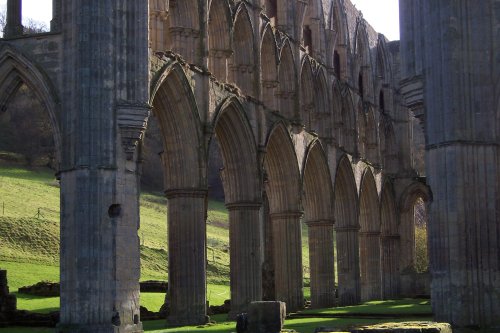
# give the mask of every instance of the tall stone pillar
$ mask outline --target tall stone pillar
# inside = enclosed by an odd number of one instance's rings
[[[262,266],[263,260],[261,215],[260,212],[262,205],[261,203],[246,202],[228,204],[230,227],[229,233],[230,243],[230,256],[231,310],[230,317],[234,317],[240,313],[246,312],[248,304],[253,301],[258,301],[262,300]]]
[[[302,212],[285,212],[283,213],[275,213],[271,215],[273,237],[275,276],[275,284],[276,300],[285,302],[287,311],[292,313],[304,307],[303,288],[302,255],[301,232],[301,222]]]
[[[361,283],[361,300],[363,301],[376,300],[381,299],[381,274],[380,263],[381,259],[380,252],[380,232],[359,232],[360,252],[361,263],[360,267]]]
[[[417,1],[402,1],[420,9],[420,16],[424,24],[413,27],[423,32],[423,65],[426,142],[426,170],[433,197],[430,207],[429,235],[432,306],[437,320],[450,322],[457,328],[480,327],[483,332],[500,330],[500,260],[500,185],[499,158],[500,124],[499,120],[500,94],[499,86],[500,70],[500,8],[498,0],[487,0],[476,2],[465,0]],[[403,20],[416,11],[414,7],[401,12]]]
[[[7,4],[6,23],[4,30],[4,37],[9,38],[21,36],[23,34],[22,17],[22,0],[7,0]]]
[[[130,0],[112,3],[95,0],[68,0],[63,2],[63,54],[61,103],[63,111],[61,118],[62,144],[61,183],[61,307],[58,332],[131,333],[143,332],[140,320],[139,299],[140,255],[137,231],[139,226],[137,153],[135,149],[149,111],[148,94],[147,3]],[[114,28],[118,26],[130,26],[129,30],[124,33]],[[133,77],[133,82],[126,78]]]
[[[331,307],[335,305],[335,276],[334,259],[333,220],[323,220],[319,221],[309,221],[305,223],[308,225],[309,239],[310,272],[311,284],[311,307],[318,308]]]
[[[399,235],[383,235],[381,237],[381,262],[382,284],[382,299],[393,299],[399,296],[400,292],[399,273],[399,257],[400,253],[399,249],[400,239]]]
[[[178,326],[185,325],[196,325],[206,323],[206,229],[207,189],[187,189],[183,190],[170,190],[166,192],[168,203],[168,215],[169,281],[168,297],[170,302],[170,314],[167,320],[170,325]]]
[[[359,240],[358,238],[359,226],[350,226],[340,227],[335,227],[336,235],[337,257],[338,285],[338,289],[340,301],[339,305],[343,306],[359,304],[361,300],[360,281],[359,254]]]

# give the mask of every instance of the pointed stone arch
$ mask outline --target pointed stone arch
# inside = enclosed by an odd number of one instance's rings
[[[300,101],[301,99],[300,108],[300,113],[301,123],[308,129],[312,128],[313,118],[315,111],[315,93],[314,80],[313,69],[309,57],[305,56],[303,60],[301,69],[300,92]]]
[[[281,49],[280,56],[279,73],[278,71],[279,82],[278,93],[280,113],[286,118],[295,120],[299,118],[296,109],[295,101],[297,97],[297,76],[293,54],[289,41],[287,39]]]
[[[230,6],[227,0],[211,0],[209,9],[208,28],[208,43],[209,59],[208,70],[220,81],[225,82],[227,79],[227,63],[233,52],[231,45],[231,27],[232,19]]]
[[[262,257],[261,253],[262,235],[260,223],[260,212],[262,205],[261,182],[257,152],[257,145],[249,122],[241,105],[237,99],[231,98],[222,105],[219,113],[215,120],[215,134],[221,149],[224,165],[222,172],[226,203],[229,213],[230,256],[231,308],[231,317],[235,317],[239,313],[246,312],[250,302],[262,300]]]
[[[293,143],[288,130],[281,122],[271,132],[267,144],[267,150],[264,162],[264,167],[267,173],[266,190],[269,200],[273,238],[273,249],[274,255],[276,299],[287,303],[287,311],[293,312],[303,307],[302,255],[301,238],[301,219],[302,215],[301,202],[301,180],[298,162]]]
[[[334,131],[334,122],[331,107],[328,85],[327,81],[327,77],[322,67],[317,72],[315,76],[315,97],[316,103],[315,111],[313,114],[311,128],[322,138],[330,140],[335,136]]]
[[[233,27],[232,36],[233,55],[231,59],[231,63],[229,67],[230,71],[229,76],[231,81],[235,83],[246,95],[254,95],[255,91],[254,81],[255,71],[255,56],[256,58],[255,47],[254,30],[248,9],[244,3],[241,3],[236,12],[235,19]]]
[[[200,32],[200,23],[199,0],[172,0],[169,2],[170,10],[169,15],[170,25],[169,34],[170,32],[171,47],[173,51],[180,54],[190,63],[198,63],[202,56],[199,45],[201,37]]]
[[[360,228],[359,236],[360,248],[361,297],[362,301],[381,299],[381,279],[380,256],[380,207],[375,179],[370,168],[366,168],[361,181],[360,192],[359,218]]]
[[[207,191],[201,125],[193,93],[181,66],[177,64],[167,67],[153,86],[151,96],[153,111],[158,119],[164,141],[164,153],[162,157],[165,174],[165,185],[168,204],[169,287],[168,297],[170,302],[169,322],[175,325],[192,325],[205,323],[206,309],[206,222],[205,224]]]
[[[308,150],[305,162],[303,179],[304,199],[304,220],[308,227],[311,276],[311,306],[317,308],[332,307],[335,303],[334,247],[333,234],[334,221],[332,204],[333,202],[333,189],[326,155],[319,141],[315,141],[311,145]]]
[[[4,47],[0,52],[0,113],[6,110],[11,99],[17,92],[20,87],[24,84],[34,93],[41,105],[48,113],[52,129],[56,153],[57,169],[59,170],[64,162],[61,156],[72,156],[62,145],[60,122],[60,105],[59,98],[47,75],[38,69],[38,67],[27,58],[16,50],[10,47]]]
[[[400,242],[400,247],[399,251],[400,255],[400,272],[412,270],[415,264],[414,260],[415,256],[414,213],[414,205],[417,199],[420,198],[428,205],[432,199],[430,190],[424,183],[416,181],[406,187],[400,198],[399,206],[400,208],[400,222],[399,226]]]
[[[357,61],[354,73],[358,79],[358,92],[361,97],[362,101],[373,101],[373,90],[372,69],[373,67],[371,63],[370,47],[368,35],[366,29],[366,21],[363,19],[357,23],[355,34],[355,45],[354,54],[356,55]]]
[[[335,74],[338,80],[349,81],[349,65],[348,61],[349,47],[349,39],[347,19],[345,11],[345,8],[340,0],[334,0],[332,11],[331,25],[335,35],[334,37],[335,41],[333,53],[333,65]]]
[[[349,158],[345,155],[339,161],[335,177],[334,198],[334,212],[336,221],[336,225],[335,229],[336,233],[337,259],[338,280],[339,304],[343,306],[357,304],[361,301],[360,288],[359,251],[358,231],[359,233],[358,210],[358,200],[356,184],[352,167]]]
[[[386,178],[382,190],[380,208],[381,232],[381,261],[382,283],[382,295],[383,299],[393,299],[399,296],[400,291],[399,284],[399,245],[400,237],[398,231],[398,225],[397,208],[393,186],[391,181]]]
[[[261,44],[261,67],[262,99],[266,107],[272,110],[277,110],[278,106],[276,102],[276,94],[279,81],[278,80],[278,65],[277,44],[273,30],[271,26],[267,25],[264,31]]]

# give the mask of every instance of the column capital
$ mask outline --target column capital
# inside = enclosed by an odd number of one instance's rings
[[[208,192],[208,189],[204,188],[182,188],[178,189],[171,189],[167,190],[164,192],[167,199],[178,198],[205,198]]]
[[[331,218],[332,219],[325,219],[306,221],[305,224],[309,227],[317,227],[330,226],[334,226],[335,222],[335,219]]]
[[[262,202],[254,201],[240,201],[238,202],[228,203],[224,206],[230,211],[237,210],[259,210],[262,206]]]

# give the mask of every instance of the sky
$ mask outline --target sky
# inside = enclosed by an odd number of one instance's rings
[[[377,32],[381,32],[390,40],[399,40],[399,11],[398,0],[351,0],[358,10],[361,10],[365,19],[374,27]],[[38,21],[43,21],[49,28],[52,12],[52,0],[23,0],[23,17],[28,17]],[[6,0],[0,0],[0,8],[5,8]]]

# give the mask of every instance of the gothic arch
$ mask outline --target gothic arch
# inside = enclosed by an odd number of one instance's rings
[[[341,0],[333,0],[332,13],[331,25],[335,35],[335,41],[333,51],[333,66],[337,79],[347,81],[349,80],[349,69],[348,71],[349,64],[348,60],[349,48],[349,37],[347,19],[344,7]]]
[[[380,256],[380,209],[375,179],[370,168],[366,168],[361,181],[360,192],[359,218],[360,228],[359,238],[360,244],[360,261],[361,283],[361,299],[364,301],[381,299],[381,279]]]
[[[334,137],[333,124],[333,120],[330,100],[329,96],[329,92],[327,80],[326,75],[323,69],[319,68],[315,76],[315,93],[316,107],[312,117],[312,129],[316,131],[321,138],[327,138],[329,139]]]
[[[230,30],[232,21],[231,10],[227,0],[211,0],[210,5],[208,23],[208,33],[209,69],[217,79],[223,82],[227,81],[227,64],[228,58],[232,55],[231,34]]]
[[[342,125],[343,123],[342,131],[343,135],[342,136],[343,140],[342,144],[345,151],[352,154],[355,154],[358,140],[357,135],[358,131],[357,130],[355,111],[353,103],[352,96],[348,89],[345,89],[342,94]]]
[[[415,255],[414,250],[415,246],[414,241],[415,236],[414,233],[414,218],[413,211],[414,205],[417,199],[420,198],[427,204],[432,200],[431,194],[429,188],[421,182],[415,181],[410,184],[404,191],[400,198],[399,204],[400,210],[400,222],[399,226],[400,242],[400,271],[411,269],[414,267],[414,259]]]
[[[358,200],[356,184],[353,171],[350,160],[347,156],[343,156],[339,161],[335,177],[334,196],[334,211],[336,222],[336,236],[338,280],[338,285],[340,305],[352,305],[360,302],[359,246],[358,235],[359,228],[358,215]]]
[[[400,292],[399,285],[399,243],[400,239],[398,231],[398,221],[396,208],[395,196],[393,186],[391,181],[386,179],[383,186],[381,194],[380,212],[381,228],[381,260],[382,282],[382,295],[383,299],[393,299],[398,296]]]
[[[335,302],[334,250],[333,231],[334,220],[333,215],[333,191],[327,158],[321,144],[317,140],[310,145],[306,156],[303,177],[304,200],[303,198],[305,216],[304,221],[308,225],[309,239],[309,247],[311,274],[311,305],[316,308],[321,308],[333,306]]]
[[[271,132],[267,144],[267,150],[264,162],[264,167],[267,173],[266,186],[266,193],[268,194],[273,238],[273,249],[274,255],[276,299],[287,303],[287,311],[293,312],[303,307],[303,299],[301,225],[302,212],[301,207],[301,190],[299,165],[292,140],[286,127],[280,123]]]
[[[354,77],[357,81],[358,92],[361,97],[362,101],[373,101],[373,93],[372,70],[369,40],[366,29],[366,23],[362,18],[357,24],[355,34],[355,46],[354,53],[356,57],[356,63],[354,67]]]
[[[16,50],[10,47],[4,47],[0,52],[0,112],[4,111],[11,99],[22,85],[25,84],[34,92],[41,104],[45,109],[49,116],[53,133],[55,148],[56,152],[57,168],[61,168],[63,149],[60,128],[60,112],[59,99],[50,79],[41,71],[27,58]]]
[[[230,71],[229,75],[232,81],[247,95],[253,95],[255,92],[254,82],[255,70],[255,56],[256,58],[255,47],[254,30],[248,9],[244,3],[241,3],[236,12],[232,35],[233,55],[231,60]]]
[[[300,113],[301,123],[305,125],[308,130],[312,128],[314,113],[316,112],[315,107],[315,92],[313,70],[312,65],[308,56],[305,56],[302,62],[301,73],[300,90],[301,92],[300,97],[301,101],[300,106]]]
[[[290,45],[290,41],[287,39],[281,49],[280,56],[280,61],[278,75],[279,80],[278,95],[280,102],[280,113],[288,119],[296,119],[297,117],[295,109],[295,100],[297,92],[296,84],[297,80],[297,76],[292,49]]]
[[[204,186],[205,176],[201,168],[193,168],[192,166],[202,166],[203,155],[201,123],[195,99],[187,78],[181,66],[176,63],[164,70],[152,89],[151,99],[153,107],[153,111],[158,118],[163,134],[165,153],[169,158],[164,160],[166,175],[175,175],[175,177],[165,178],[165,189],[198,188]]]
[[[215,133],[222,152],[224,167],[221,173],[223,181],[227,208],[229,212],[231,305],[231,313],[236,314],[247,310],[248,304],[252,301],[261,300],[262,294],[262,257],[261,253],[262,235],[260,223],[260,212],[262,201],[260,169],[258,161],[256,144],[251,127],[242,106],[236,98],[230,98],[221,107],[215,121]]]
[[[175,63],[165,69],[152,86],[151,100],[153,111],[158,119],[164,142],[164,153],[162,157],[165,175],[164,179],[168,206],[168,241],[169,265],[168,269],[170,313],[169,322],[177,324],[204,322],[206,313],[206,209],[206,166],[204,162],[205,153],[202,139],[201,122],[193,93],[182,67]],[[184,310],[190,308],[189,314]]]
[[[277,45],[275,37],[271,26],[269,24],[265,26],[261,44],[261,66],[262,98],[265,106],[272,110],[276,110],[278,108],[275,95],[278,84],[278,66]]]
[[[230,98],[221,106],[214,122],[215,134],[221,147],[221,150],[224,163],[224,169],[222,172],[222,176],[226,193],[225,195],[227,204],[241,202],[261,202],[261,190],[259,169],[257,155],[257,147],[250,123],[246,115],[240,102],[234,98]]]
[[[324,49],[321,44],[324,40],[322,34],[324,31],[324,19],[321,1],[317,0],[309,0],[302,17],[299,23],[301,28],[300,33],[300,40],[305,49],[308,54],[322,61],[324,57]],[[300,2],[297,2],[300,7]],[[298,8],[298,10],[302,9],[303,8]]]

